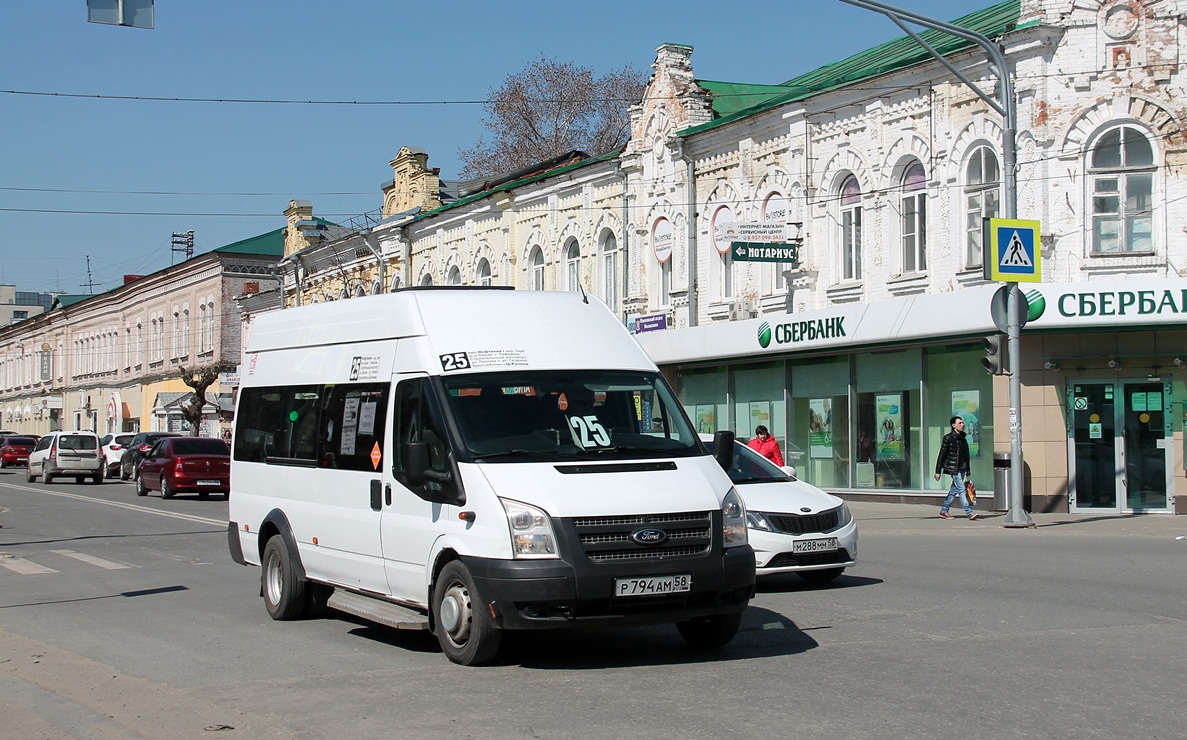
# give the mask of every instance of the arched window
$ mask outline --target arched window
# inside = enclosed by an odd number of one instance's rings
[[[362,297],[367,295],[367,291],[365,287],[362,283],[358,283],[355,287],[353,291],[353,297]]]
[[[422,276],[421,282],[421,286],[433,286],[433,279],[431,273],[427,273]]]
[[[926,175],[922,164],[916,161],[905,169],[901,183],[901,215],[902,271],[906,273],[925,271],[926,264]]]
[[[172,352],[171,357],[174,358],[180,356],[180,338],[181,318],[180,309],[174,306],[173,315],[172,344]]]
[[[840,190],[840,223],[841,227],[840,242],[841,252],[840,257],[842,280],[860,280],[862,276],[861,262],[862,214],[861,200],[862,196],[860,184],[855,176],[850,175],[844,182]]]
[[[566,278],[566,290],[576,292],[580,290],[580,246],[576,239],[571,239],[568,243],[565,252]]]
[[[618,308],[618,257],[617,240],[612,232],[607,231],[601,245],[602,265],[602,297],[609,308],[617,314]]]
[[[1154,154],[1150,141],[1140,130],[1131,126],[1121,126],[1105,132],[1094,144],[1089,154],[1089,178],[1092,208],[1092,250],[1097,254],[1153,251],[1153,181],[1155,169]]]
[[[462,283],[460,269],[455,265],[450,268],[447,275],[446,284],[453,286],[460,286]]]
[[[997,155],[991,147],[983,144],[974,150],[966,166],[964,190],[966,221],[966,241],[965,268],[973,268],[981,266],[983,257],[983,219],[988,218],[997,218],[1000,212],[1000,171]]]
[[[718,255],[718,296],[721,300],[725,300],[733,296],[733,261],[731,253],[732,233],[729,229],[733,226],[735,219],[733,212],[728,206],[721,206],[714,212],[712,223],[714,242]]]
[[[529,262],[531,273],[531,289],[536,290],[545,290],[544,257],[540,247],[534,247],[529,256]]]
[[[490,263],[486,258],[481,258],[476,269],[476,284],[480,286],[487,287],[491,286],[492,282]]]
[[[401,288],[401,279],[399,273],[395,273],[392,277],[390,284],[390,292],[394,292]]]

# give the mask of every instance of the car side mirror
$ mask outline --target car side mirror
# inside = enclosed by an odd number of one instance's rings
[[[458,503],[458,497],[453,491],[453,477],[450,471],[439,471],[431,468],[429,447],[428,443],[421,441],[404,443],[404,482],[419,498],[436,503]],[[427,482],[439,483],[443,488],[439,491],[429,491],[422,489]]]
[[[734,460],[735,434],[730,430],[723,430],[715,433],[713,441],[713,456],[724,471],[730,471]]]

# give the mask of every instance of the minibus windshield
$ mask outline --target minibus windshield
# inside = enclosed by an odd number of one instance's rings
[[[705,451],[669,387],[657,373],[592,370],[575,371],[531,371],[445,376],[442,381],[450,411],[471,461],[501,462],[644,459],[702,455]]]

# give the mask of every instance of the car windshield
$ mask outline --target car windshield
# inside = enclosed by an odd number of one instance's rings
[[[777,466],[749,447],[740,443],[736,443],[734,459],[728,474],[731,480],[736,484],[774,482],[786,482],[794,479]]]
[[[674,395],[658,373],[589,370],[585,371],[533,371],[447,376],[442,381],[450,410],[471,460],[498,462],[644,459],[702,455],[704,450]]]
[[[210,438],[191,438],[187,439],[176,439],[171,444],[175,455],[220,455],[225,456],[229,455],[229,447],[221,440]]]

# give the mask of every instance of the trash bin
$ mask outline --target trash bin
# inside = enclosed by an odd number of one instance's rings
[[[1010,507],[1010,452],[994,452],[993,467],[993,483],[995,511],[1008,511]]]

